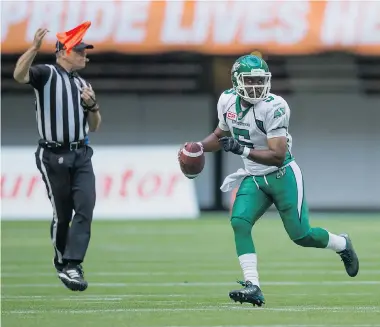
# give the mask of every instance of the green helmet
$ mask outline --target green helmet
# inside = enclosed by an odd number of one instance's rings
[[[266,62],[260,57],[253,55],[245,55],[236,60],[231,70],[231,76],[233,87],[237,94],[242,98],[248,102],[254,104],[266,98],[270,90],[271,84],[271,73],[269,72],[269,68]]]

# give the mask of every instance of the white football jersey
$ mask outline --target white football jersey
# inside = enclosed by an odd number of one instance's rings
[[[292,141],[292,136],[288,133],[290,114],[290,109],[287,103],[282,97],[269,93],[266,99],[247,108],[242,108],[240,97],[238,97],[233,89],[229,89],[221,94],[217,106],[220,129],[231,132],[232,136],[239,140],[239,143],[248,147],[260,150],[268,149],[267,139],[282,136],[287,137],[288,143],[288,152],[285,160],[284,165],[293,160],[291,153]],[[255,176],[264,175],[279,169],[275,166],[268,166],[257,163],[242,156],[246,171],[250,174]]]

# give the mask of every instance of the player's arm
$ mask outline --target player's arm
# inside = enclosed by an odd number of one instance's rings
[[[285,159],[288,148],[287,139],[287,130],[289,125],[290,111],[289,106],[282,98],[268,113],[264,123],[267,137],[268,150],[264,150],[250,149],[249,154],[246,150],[247,158],[251,160],[264,165],[281,167]]]
[[[247,157],[248,159],[264,165],[281,167],[285,159],[286,154],[287,150],[287,137],[275,137],[268,139],[268,150],[263,150],[249,149],[249,153]]]
[[[215,152],[220,150],[221,146],[219,142],[219,139],[225,136],[229,136],[230,134],[229,130],[227,131],[226,131],[222,129],[218,126],[219,127],[216,127],[215,131],[208,136],[202,141],[200,143],[202,144],[204,152]]]
[[[284,161],[286,155],[287,149],[287,137],[276,137],[268,139],[268,150],[263,150],[251,149],[247,147],[240,144],[238,140],[232,137],[223,137],[219,139],[219,142],[223,148],[227,152],[231,152],[235,154],[243,156],[251,160],[264,165],[281,167]]]
[[[251,160],[264,165],[281,167],[285,159],[288,148],[287,139],[287,131],[289,124],[290,110],[286,102],[283,99],[269,111],[264,124],[267,136],[268,149],[263,150],[253,149],[243,146],[235,139],[231,137],[225,137],[220,139],[219,141],[225,151],[229,151],[235,154],[243,156]]]
[[[264,150],[250,149],[249,153],[246,151],[248,159],[264,165],[281,167],[285,159],[288,148],[287,139],[287,131],[289,124],[290,110],[285,100],[281,99],[268,113],[264,123],[267,135],[268,150]]]

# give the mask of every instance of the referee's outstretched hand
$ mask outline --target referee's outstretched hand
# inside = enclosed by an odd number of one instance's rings
[[[45,36],[49,31],[48,29],[44,28],[39,28],[35,34],[33,42],[33,47],[37,50],[39,50],[42,44],[42,41]]]

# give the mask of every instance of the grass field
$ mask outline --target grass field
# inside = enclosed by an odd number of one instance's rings
[[[229,291],[239,286],[235,281],[242,278],[235,252],[232,232],[226,215],[206,215],[199,220],[155,221],[94,221],[92,239],[84,267],[89,287],[84,293],[75,293],[66,289],[56,276],[51,263],[52,255],[47,222],[2,222],[2,326],[26,327],[49,326],[60,327],[169,326],[273,326],[331,327],[336,326],[380,326],[380,215],[313,215],[312,224],[326,228],[333,232],[348,232],[351,236],[360,259],[361,269],[356,279],[348,277],[338,256],[329,250],[300,248],[289,240],[277,215],[265,215],[257,224],[253,233],[259,260],[259,269],[262,287],[267,302],[264,308],[254,308],[246,303],[242,305],[231,302],[227,295]]]

